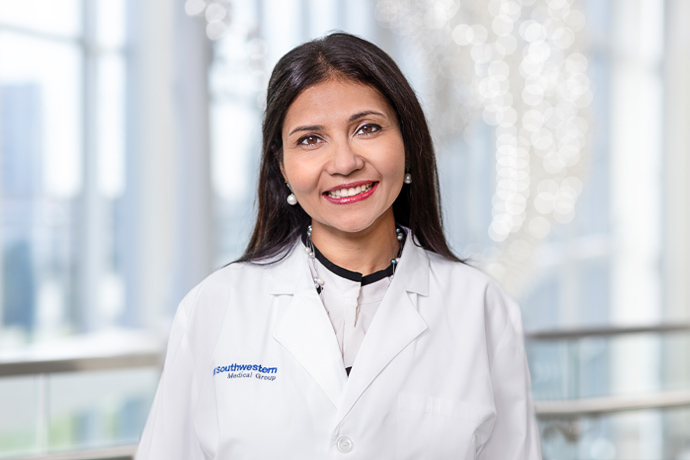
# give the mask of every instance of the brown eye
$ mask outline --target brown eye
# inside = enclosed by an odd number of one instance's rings
[[[300,140],[300,144],[307,145],[314,145],[318,143],[319,139],[318,137],[314,136],[306,136]]]
[[[376,125],[370,124],[366,124],[368,125],[363,125],[359,130],[360,133],[365,134],[371,134],[380,130],[380,127]]]

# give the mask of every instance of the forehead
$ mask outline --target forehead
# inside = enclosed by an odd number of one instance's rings
[[[315,124],[320,124],[327,121],[335,121],[341,118],[348,118],[354,114],[369,110],[379,111],[390,117],[394,117],[394,111],[383,95],[372,86],[350,80],[336,79],[330,79],[309,87],[300,93],[294,100],[287,110],[283,126],[284,131],[291,125],[304,123]]]

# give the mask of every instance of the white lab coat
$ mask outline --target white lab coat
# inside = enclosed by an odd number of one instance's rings
[[[511,460],[540,458],[539,440],[530,395],[530,383],[523,342],[519,308],[490,278],[469,266],[450,261],[418,247],[409,239],[389,288],[366,335],[348,379],[334,331],[310,277],[306,255],[299,243],[286,259],[273,265],[233,264],[217,271],[197,286],[182,301],[174,321],[161,379],[136,458],[142,460],[253,459],[309,459],[410,460],[474,459]]]

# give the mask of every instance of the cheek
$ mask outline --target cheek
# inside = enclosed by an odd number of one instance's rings
[[[285,175],[288,180],[293,191],[298,194],[302,193],[306,193],[313,190],[317,186],[318,180],[318,174],[315,174],[312,167],[311,169],[305,162],[298,162],[291,158],[287,157],[284,160],[284,169]]]
[[[388,159],[388,165],[387,169],[391,175],[397,180],[399,179],[401,183],[403,179],[405,171],[405,161],[404,146],[401,142],[395,144],[389,151],[391,152]]]

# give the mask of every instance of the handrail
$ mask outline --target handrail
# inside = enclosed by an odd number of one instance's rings
[[[146,333],[125,331],[111,331],[106,333],[70,338],[48,346],[44,345],[18,351],[0,353],[0,377],[18,376],[105,370],[144,367],[161,367],[164,350],[163,342],[156,337]]]
[[[121,446],[106,448],[86,450],[78,450],[67,452],[36,455],[26,455],[19,457],[0,457],[1,460],[132,460],[136,451],[137,445],[129,445],[125,446]]]
[[[160,366],[164,351],[162,345],[154,341],[137,339],[138,344],[130,343],[131,337],[125,336],[130,345],[124,348],[120,347],[86,353],[82,351],[89,346],[79,346],[80,353],[66,352],[48,357],[41,353],[35,352],[28,355],[24,354],[8,357],[0,353],[0,377],[85,371]],[[569,340],[590,337],[611,337],[630,334],[690,332],[690,323],[662,323],[662,324],[643,326],[601,327],[558,329],[526,332],[524,336],[527,341],[540,341]]]
[[[115,349],[96,351],[68,357],[66,353],[43,359],[42,354],[18,355],[9,360],[0,355],[0,377],[31,375],[144,367],[158,367],[162,364],[163,348],[158,342],[145,340],[136,345],[119,350]],[[535,401],[536,414],[541,418],[571,417],[600,415],[604,413],[667,407],[690,406],[690,391],[675,391],[632,397],[608,397],[553,401]],[[569,339],[577,339],[587,337],[606,337],[642,333],[669,333],[690,331],[690,323],[643,326],[587,328],[527,332],[524,337],[529,341],[540,341]]]
[[[550,418],[571,418],[585,416],[597,416],[610,413],[637,410],[690,406],[690,390],[681,390],[635,396],[620,396],[554,401],[535,401],[535,410],[538,417],[543,419]]]
[[[662,323],[654,325],[589,327],[557,329],[538,331],[525,332],[524,336],[526,340],[531,341],[569,340],[590,337],[610,337],[622,335],[648,333],[659,333],[690,332],[690,323]]]
[[[159,366],[161,362],[161,352],[143,351],[125,353],[117,355],[93,356],[86,356],[71,358],[58,358],[0,362],[0,377],[74,372],[87,371],[108,370],[130,368]]]

